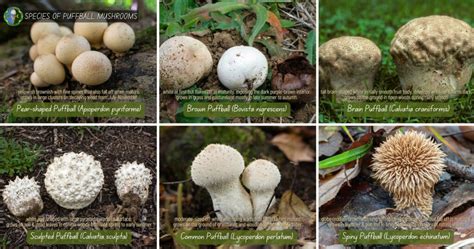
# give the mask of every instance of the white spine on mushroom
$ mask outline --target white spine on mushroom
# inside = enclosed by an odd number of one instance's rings
[[[252,201],[254,218],[255,221],[261,221],[268,207],[269,208],[274,205],[275,201],[274,199],[272,200],[274,193],[274,191],[281,179],[281,175],[277,166],[271,162],[267,160],[260,159],[252,162],[247,166],[242,175],[242,181],[245,186],[249,189]],[[272,203],[269,205],[270,201]]]
[[[144,164],[137,164],[137,162],[131,163],[127,162],[120,167],[115,173],[115,184],[117,189],[117,193],[122,201],[125,195],[130,193],[138,195],[141,201],[141,205],[145,203],[148,197],[149,193],[149,186],[152,182],[152,176],[150,172],[150,169],[146,168]]]
[[[34,179],[33,176],[30,180],[28,177],[20,178],[16,177],[14,181],[9,181],[9,184],[5,188],[3,192],[3,198],[5,203],[12,214],[18,217],[22,217],[33,216],[39,214],[43,208],[43,202],[40,195],[40,187]]]
[[[241,154],[236,150],[230,146],[218,144],[210,144],[199,153],[194,160],[191,167],[191,174],[193,182],[198,185],[207,189],[212,199],[214,209],[219,221],[241,219],[248,219],[252,217],[252,206],[249,194],[246,191],[241,184],[240,180],[240,176],[244,168],[244,160]]]
[[[45,186],[48,193],[58,205],[68,209],[81,209],[91,204],[100,192],[104,182],[104,177],[100,162],[94,160],[94,157],[83,152],[79,153],[69,152],[60,157],[55,157],[53,162],[49,165],[45,174]]]

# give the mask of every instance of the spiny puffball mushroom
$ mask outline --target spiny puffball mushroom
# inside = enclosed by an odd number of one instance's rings
[[[33,85],[37,87],[45,87],[49,86],[49,84],[45,82],[34,72],[33,72],[30,77],[30,80]]]
[[[274,194],[274,191],[281,179],[281,175],[277,166],[268,160],[259,159],[250,163],[245,169],[242,175],[242,182],[246,188],[250,191],[251,200],[252,200],[254,220],[259,222],[263,217],[267,208],[270,208],[275,202],[272,198]]]
[[[38,56],[39,55],[37,49],[37,45],[34,45],[30,47],[29,52],[29,56],[32,61],[34,61]]]
[[[47,20],[43,21],[41,21],[35,22],[32,26],[30,30],[30,36],[34,44],[35,44],[39,41],[38,40],[45,36],[49,34],[55,34],[59,36],[61,36],[61,32],[59,26],[56,22]]]
[[[63,66],[57,59],[53,54],[42,55],[38,56],[34,62],[34,71],[40,79],[47,83],[55,85],[61,84],[65,79],[65,71]]]
[[[221,221],[239,219],[248,219],[252,217],[252,203],[249,195],[240,183],[240,176],[245,168],[244,160],[241,154],[236,150],[230,146],[219,144],[209,144],[197,155],[192,163],[191,170],[191,176],[194,183],[199,186],[206,188],[212,199],[214,209],[217,213],[217,218]]]
[[[58,205],[67,209],[81,209],[91,204],[100,192],[104,182],[104,177],[100,162],[94,160],[94,157],[83,152],[79,153],[69,152],[71,153],[66,153],[60,157],[55,157],[53,162],[47,168],[44,181],[46,189],[48,193]]]
[[[84,52],[89,51],[91,48],[89,42],[83,36],[72,34],[64,36],[59,40],[55,49],[55,53],[58,60],[62,63],[66,65],[71,66],[75,58]]]
[[[226,87],[231,90],[246,89],[250,90],[255,89],[262,85],[267,77],[268,69],[268,62],[264,54],[254,47],[246,46],[235,46],[225,51],[218,62],[217,71],[219,81]]]
[[[152,176],[149,169],[145,167],[143,163],[139,164],[136,162],[131,163],[127,162],[120,167],[115,173],[115,183],[117,190],[117,194],[122,201],[126,195],[132,194],[136,195],[140,198],[142,206],[146,202],[149,192],[149,186],[152,182]]]
[[[446,156],[439,147],[439,144],[428,138],[423,133],[410,130],[404,134],[400,132],[390,137],[376,149],[371,167],[373,171],[373,176],[380,184],[385,189],[392,194],[395,203],[396,209],[401,210],[409,208],[417,208],[425,216],[430,216],[432,211],[432,197],[434,186],[438,181],[445,167],[443,158]]]
[[[39,55],[52,54],[56,53],[55,52],[55,49],[58,42],[61,38],[61,37],[55,34],[50,34],[48,35],[47,35],[38,40],[36,47],[37,47],[37,51]]]
[[[104,34],[103,39],[105,46],[111,50],[116,53],[123,53],[127,51],[132,48],[135,42],[135,35],[134,31],[128,24],[121,22],[111,24],[105,31]]]
[[[326,85],[329,84],[332,89],[336,91],[343,90],[372,90],[375,76],[381,64],[381,52],[377,45],[368,39],[362,37],[350,36],[344,36],[329,40],[320,46],[319,51],[319,59],[320,65],[319,70],[322,83]]]
[[[396,65],[402,88],[405,89],[413,89],[413,91],[433,92],[455,96],[457,91],[463,90],[464,86],[471,78],[474,60],[474,29],[468,24],[463,21],[447,16],[435,16],[430,16],[413,19],[399,29],[392,40],[390,52]]]
[[[99,48],[102,46],[103,38],[104,31],[107,29],[108,25],[107,20],[101,19],[98,12],[90,11],[84,12],[84,18],[77,19],[74,25],[74,33],[82,36],[86,38],[89,42],[93,48]]]
[[[93,86],[102,84],[106,82],[110,77],[112,73],[112,65],[108,57],[101,53],[96,51],[86,51],[81,54],[73,61],[71,69],[73,75],[76,80],[83,84]]]
[[[43,207],[43,202],[41,198],[40,191],[40,187],[34,179],[33,176],[31,179],[27,177],[21,178],[17,176],[14,181],[9,181],[9,183],[5,188],[3,192],[3,199],[8,208],[13,215],[19,217],[25,217],[36,216],[42,211]]]
[[[167,90],[178,90],[188,88],[206,76],[211,72],[213,64],[212,55],[204,43],[194,38],[187,36],[176,36],[167,40],[160,46],[159,51],[160,75],[160,88]]]
[[[73,34],[72,30],[69,28],[65,26],[59,26],[60,32],[61,32],[61,36],[67,36],[65,35]]]

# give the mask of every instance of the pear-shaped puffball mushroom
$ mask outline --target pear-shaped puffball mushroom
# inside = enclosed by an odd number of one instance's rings
[[[47,168],[44,181],[46,189],[48,193],[59,206],[69,209],[81,209],[91,204],[100,192],[104,182],[104,177],[100,162],[94,160],[94,157],[83,152],[79,153],[70,152],[65,154],[60,157],[55,157],[52,163]]]
[[[44,55],[41,55],[37,57],[34,63],[34,71],[37,75],[41,79],[46,83],[50,84],[57,85],[61,84],[65,79],[65,71],[63,66],[57,59],[53,54],[48,54]]]
[[[55,34],[51,34],[47,35],[38,40],[37,45],[37,51],[39,55],[52,54],[56,53],[55,52],[55,49],[58,42],[61,38],[61,37]]]
[[[319,49],[319,59],[320,65],[319,70],[322,83],[330,86],[334,91],[347,90],[372,90],[375,76],[381,64],[381,51],[373,42],[368,39],[362,37],[346,36],[332,39],[321,45]],[[340,96],[343,94],[336,94]]]
[[[250,190],[250,195],[252,200],[254,220],[259,222],[263,217],[267,209],[271,207],[275,202],[272,198],[274,194],[274,191],[281,179],[281,175],[277,166],[271,162],[267,160],[260,159],[252,162],[246,167],[242,175],[242,182],[246,188]]]
[[[61,32],[59,28],[59,26],[56,22],[52,21],[44,20],[46,21],[41,21],[35,22],[32,26],[30,30],[30,36],[34,44],[35,44],[39,41],[38,40],[45,36],[49,34],[54,34],[60,36],[61,36]]]
[[[244,168],[244,160],[241,154],[236,150],[230,146],[219,144],[211,144],[206,147],[197,155],[192,163],[191,170],[191,175],[193,182],[199,186],[206,188],[212,198],[213,206],[219,220],[222,221],[240,219],[248,219],[252,217],[252,206],[249,194],[246,191],[241,184],[240,180],[240,176]]]
[[[89,42],[82,36],[73,34],[69,34],[61,38],[57,44],[55,51],[56,56],[59,61],[71,68],[72,62],[73,64],[74,59],[82,53],[90,50],[91,48]]]
[[[49,84],[45,82],[34,72],[33,72],[30,77],[30,80],[33,85],[37,87],[48,87],[49,85]]]
[[[187,36],[176,36],[167,40],[161,45],[159,50],[160,74],[160,87],[163,89],[169,89],[178,90],[188,88],[206,76],[211,72],[213,64],[212,56],[205,44],[198,40]]]
[[[121,166],[115,173],[115,183],[117,190],[117,194],[122,201],[126,196],[131,194],[136,195],[140,198],[142,206],[146,201],[149,194],[149,187],[152,182],[152,176],[150,172],[150,169],[146,168],[144,164],[137,164],[137,161],[132,163],[126,163]]]
[[[474,29],[468,24],[463,21],[447,16],[430,16],[413,19],[399,29],[392,40],[390,52],[396,65],[402,88],[405,89],[411,89],[422,94],[433,92],[433,95],[442,94],[446,94],[450,96],[454,96],[462,90],[464,86],[471,78],[474,62]]]
[[[89,42],[92,47],[97,49],[101,47],[103,42],[103,35],[108,26],[107,20],[102,19],[99,13],[93,11],[89,11],[84,13],[84,18],[77,19],[74,25],[74,33],[82,36],[86,38]]]
[[[9,183],[5,188],[3,192],[3,199],[8,208],[12,214],[18,217],[25,217],[36,216],[42,211],[43,207],[43,202],[41,198],[40,191],[40,187],[34,179],[33,176],[30,180],[28,177],[20,178],[16,177],[14,181],[9,181]]]
[[[111,24],[105,31],[104,34],[103,39],[105,46],[111,50],[116,53],[123,53],[127,51],[132,48],[135,42],[135,34],[132,28],[128,24],[121,22]]]
[[[267,77],[268,69],[268,62],[264,54],[254,47],[246,46],[235,46],[225,51],[218,63],[217,71],[219,80],[224,86],[231,90],[246,89],[255,89],[262,85]]]
[[[30,47],[29,52],[29,56],[32,61],[34,61],[38,56],[39,55],[37,49],[37,45],[34,45]]]
[[[72,30],[69,28],[65,26],[59,26],[60,32],[61,32],[61,36],[67,36],[65,35],[73,34]]]
[[[105,83],[110,77],[112,73],[112,65],[109,59],[103,54],[99,52],[95,51],[88,51],[81,54],[74,60],[71,68],[74,78],[81,83],[87,85],[92,85],[90,86],[99,85]]]

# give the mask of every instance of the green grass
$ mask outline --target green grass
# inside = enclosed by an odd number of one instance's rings
[[[396,69],[389,51],[391,41],[399,28],[410,20],[419,17],[431,15],[448,15],[462,20],[474,26],[474,0],[393,0],[389,1],[375,0],[321,0],[320,5],[320,19],[319,44],[340,36],[363,36],[375,42],[382,51],[382,66],[374,84],[374,89],[400,89]],[[320,122],[327,122],[428,122],[432,123],[443,122],[457,122],[462,123],[474,121],[473,98],[474,82],[472,78],[467,87],[470,93],[448,101],[455,106],[455,115],[450,118],[375,118],[350,118],[343,115],[343,104],[337,103],[334,99],[320,98]]]
[[[40,146],[36,145],[31,145],[25,142],[18,142],[12,139],[5,138],[0,130],[0,175],[9,175],[7,176],[21,175],[30,172],[34,171],[34,166],[42,150]]]

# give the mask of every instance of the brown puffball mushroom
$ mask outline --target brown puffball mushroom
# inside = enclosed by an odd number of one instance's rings
[[[400,132],[392,136],[388,137],[386,141],[379,146],[373,156],[373,162],[371,166],[373,173],[373,178],[385,189],[390,192],[393,197],[397,211],[409,208],[416,208],[426,217],[430,216],[432,211],[432,198],[434,186],[438,182],[445,167],[444,162],[445,153],[441,151],[438,144],[433,141],[420,132],[410,130],[404,134]]]
[[[69,34],[61,38],[57,44],[55,51],[56,56],[58,60],[62,63],[66,65],[70,68],[75,58],[84,52],[89,51],[91,48],[89,42],[82,36],[73,34]]]
[[[64,26],[59,26],[60,32],[61,32],[61,36],[65,36],[71,34],[73,34],[72,30],[68,27]]]
[[[49,84],[45,82],[34,72],[33,72],[30,77],[30,80],[33,85],[37,87],[45,87],[49,86]]]
[[[37,49],[37,45],[34,45],[30,47],[29,52],[29,56],[32,61],[34,61],[38,56],[39,55]]]
[[[135,42],[135,34],[132,28],[128,24],[121,22],[111,24],[105,31],[104,34],[103,39],[105,46],[111,50],[116,53],[123,53],[127,51],[132,48]]]
[[[45,55],[41,55],[37,57],[34,63],[34,70],[37,75],[45,82],[50,84],[57,85],[61,84],[65,79],[65,71],[63,66],[57,59],[53,54],[47,54]]]
[[[474,126],[459,126],[460,129],[463,134],[462,135],[467,139],[474,142]]]
[[[55,53],[55,49],[58,42],[61,38],[61,37],[55,34],[50,34],[43,37],[39,40],[38,41],[36,47],[37,45],[37,51],[39,55],[52,54],[53,54]]]
[[[104,31],[107,29],[108,25],[107,21],[99,19],[99,12],[89,11],[84,13],[89,19],[79,19],[75,21],[74,28],[74,33],[78,35],[84,36],[89,42],[92,47],[97,49],[102,47]]]
[[[49,34],[55,34],[59,36],[61,35],[61,32],[57,23],[52,21],[36,21],[32,26],[30,30],[30,36],[34,44],[35,44],[39,41],[38,40],[45,36]]]
[[[160,75],[160,87],[166,90],[170,89],[177,90],[188,88],[206,76],[211,72],[213,64],[212,55],[204,43],[194,38],[187,36],[176,36],[167,40],[160,46],[159,51]]]
[[[112,65],[109,59],[103,54],[99,52],[95,51],[88,51],[81,54],[73,61],[71,70],[73,75],[76,80],[83,84],[93,86],[102,84],[106,82],[110,77],[112,73]]]
[[[401,85],[403,89],[411,89],[415,92],[433,92],[433,95],[440,94],[447,94],[451,97],[456,96],[457,92],[461,91],[471,78],[474,62],[474,29],[468,24],[463,21],[447,16],[437,16],[432,16],[417,18],[412,20],[399,29],[392,40],[390,52],[394,60],[400,80]]]

